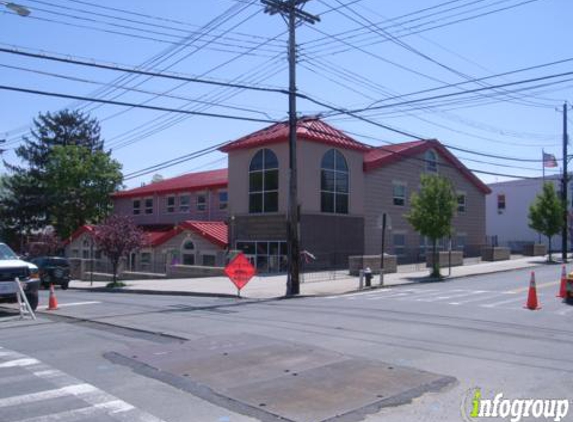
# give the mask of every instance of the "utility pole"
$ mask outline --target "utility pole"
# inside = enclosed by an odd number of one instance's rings
[[[300,294],[300,252],[298,228],[299,224],[297,181],[296,136],[297,125],[296,104],[296,27],[298,22],[304,22],[312,24],[318,22],[321,18],[302,11],[302,7],[310,0],[260,0],[265,7],[265,12],[271,15],[280,14],[288,22],[289,36],[288,49],[289,71],[289,195],[287,221],[288,268],[286,296],[291,296]]]
[[[562,202],[564,206],[563,215],[562,242],[562,261],[567,263],[568,239],[568,201],[567,197],[568,177],[567,171],[568,159],[568,144],[567,121],[567,115],[568,105],[566,100],[563,105],[563,164],[562,187],[561,198],[562,196]]]

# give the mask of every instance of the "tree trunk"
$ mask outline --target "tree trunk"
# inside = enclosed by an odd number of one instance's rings
[[[551,262],[552,260],[552,244],[551,240],[552,238],[551,236],[547,236],[548,238],[548,261]]]
[[[117,272],[118,268],[119,260],[114,259],[112,262],[112,273],[113,271],[112,280],[112,284],[114,287],[117,286]]]
[[[433,266],[432,276],[435,277],[440,277],[440,270],[439,257],[437,247],[437,239],[432,239],[433,255]]]

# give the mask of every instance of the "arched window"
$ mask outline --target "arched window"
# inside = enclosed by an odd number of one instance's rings
[[[344,157],[339,151],[332,149],[324,154],[321,165],[321,211],[327,213],[348,214],[349,178],[348,166]]]
[[[193,241],[189,239],[187,239],[183,242],[182,249],[182,253],[183,265],[195,265],[195,247]]]
[[[435,173],[438,171],[437,158],[437,154],[432,150],[428,150],[425,154],[426,171]]]
[[[278,160],[275,154],[269,149],[262,149],[255,154],[251,161],[249,169],[249,213],[257,213],[278,212],[278,191],[279,179]]]

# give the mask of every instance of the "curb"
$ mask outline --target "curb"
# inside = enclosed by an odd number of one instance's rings
[[[86,291],[100,293],[132,294],[151,295],[174,296],[208,297],[223,298],[273,300],[281,300],[305,298],[316,297],[337,296],[392,287],[393,288],[398,288],[402,286],[408,286],[432,283],[440,283],[460,279],[491,274],[495,274],[545,266],[545,262],[521,267],[497,270],[485,273],[464,274],[453,276],[448,276],[438,279],[427,278],[420,281],[409,281],[397,284],[389,284],[372,286],[368,289],[358,289],[350,290],[340,293],[325,293],[303,294],[290,298],[283,295],[263,298],[251,298],[247,296],[238,296],[234,294],[207,292],[175,291],[140,289],[127,290],[122,288],[109,289],[104,287],[91,287],[87,288],[70,286],[68,290],[81,291]]]
[[[248,297],[222,293],[199,292],[179,291],[153,290],[141,289],[128,290],[120,288],[115,288],[111,289],[103,287],[84,288],[80,287],[71,287],[70,285],[69,290],[80,291],[86,291],[100,293],[123,294],[159,295],[166,296],[185,296],[208,297],[230,298],[241,299],[249,299]]]

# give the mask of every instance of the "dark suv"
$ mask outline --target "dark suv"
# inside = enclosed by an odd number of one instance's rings
[[[37,266],[31,263],[20,260],[18,256],[4,243],[0,243],[0,303],[4,302],[13,303],[17,301],[17,295],[18,288],[13,282],[17,277],[20,281],[23,289],[32,309],[35,310],[38,304],[38,290],[40,282],[38,278],[38,270]]]
[[[47,287],[51,284],[60,285],[63,290],[67,289],[70,281],[70,265],[68,259],[61,257],[38,257],[31,260],[31,262],[39,268],[39,274],[42,286]]]

